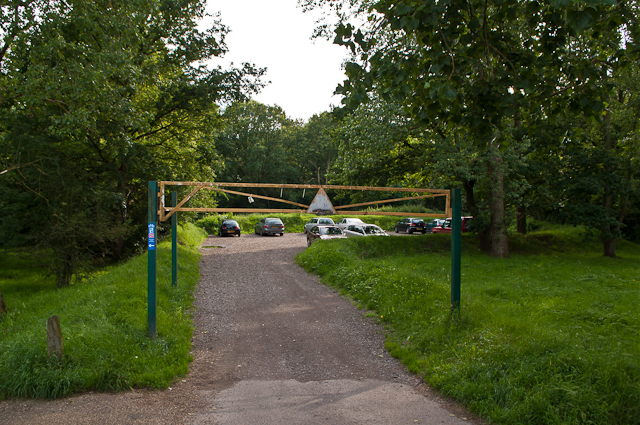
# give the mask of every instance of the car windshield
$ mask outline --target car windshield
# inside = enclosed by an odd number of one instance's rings
[[[385,232],[380,228],[376,226],[367,226],[365,227],[364,228],[365,234],[369,235],[382,234]]]
[[[324,228],[320,228],[320,234],[323,235],[341,235],[342,233],[341,229],[334,227],[328,227]]]
[[[423,220],[419,219],[414,219],[413,218],[412,223],[417,224],[424,224]]]
[[[330,219],[320,219],[319,222],[319,224],[333,224],[333,221]]]
[[[228,226],[238,226],[238,223],[235,221],[231,220],[229,221],[225,221],[224,220],[223,225]]]
[[[281,220],[279,219],[267,219],[264,221],[268,224],[282,224]]]

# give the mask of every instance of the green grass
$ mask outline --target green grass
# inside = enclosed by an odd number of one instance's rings
[[[139,256],[121,265],[111,267],[90,279],[75,283],[65,288],[57,289],[52,278],[45,276],[34,260],[5,251],[0,259],[0,286],[8,311],[0,320],[0,398],[17,397],[55,398],[86,390],[111,391],[135,387],[166,388],[177,376],[187,373],[191,358],[190,351],[193,326],[188,311],[192,303],[192,294],[199,277],[199,247],[206,234],[192,225],[179,228],[179,247],[178,287],[171,287],[171,254],[170,241],[158,245],[158,264],[157,339],[149,339],[147,329],[147,255]],[[47,358],[46,335],[46,321],[52,315],[60,316],[64,345],[64,358],[60,361]]]
[[[253,233],[255,224],[262,218],[267,217],[275,217],[279,218],[284,222],[286,233],[302,233],[304,229],[304,225],[312,218],[318,216],[310,214],[252,214],[248,215],[240,214],[223,214],[219,215],[211,215],[195,222],[196,226],[203,228],[210,234],[216,234],[220,221],[229,218],[235,219],[239,223],[242,233]],[[338,215],[328,215],[322,217],[328,217],[333,219],[336,223],[344,217],[357,217],[368,223],[375,224],[388,231],[393,231],[395,224],[403,217],[369,215],[363,216],[358,216],[350,214],[342,214]],[[408,212],[407,217],[412,216]]]
[[[511,236],[512,256],[508,259],[495,259],[480,253],[472,235],[463,235],[462,280],[462,307],[459,314],[450,314],[450,235],[430,235],[407,238],[356,238],[313,245],[297,256],[298,263],[321,276],[324,282],[337,287],[374,313],[390,329],[386,348],[443,394],[457,399],[488,420],[503,424],[640,424],[640,246],[618,240],[616,259],[602,257],[601,246],[596,240],[586,240],[580,228],[542,226],[539,231],[523,236]]]

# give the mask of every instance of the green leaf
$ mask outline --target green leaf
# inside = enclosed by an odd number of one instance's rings
[[[591,26],[592,26],[595,21],[595,11],[592,9],[586,9],[582,11],[568,11],[568,19],[571,26],[576,32],[580,33]]]

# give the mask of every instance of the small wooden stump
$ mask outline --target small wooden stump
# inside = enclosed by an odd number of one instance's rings
[[[0,292],[0,316],[2,316],[5,312],[6,314],[6,306],[2,296],[1,290]]]
[[[56,314],[48,319],[47,324],[47,342],[48,354],[49,358],[56,356],[60,361],[63,356],[63,342],[60,321],[59,317]]]

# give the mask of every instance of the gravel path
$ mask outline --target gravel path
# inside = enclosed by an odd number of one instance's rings
[[[209,237],[202,246],[201,282],[196,291],[193,361],[189,374],[166,391],[138,390],[116,394],[89,393],[57,401],[0,401],[0,424],[219,424],[223,425],[330,424],[451,424],[482,423],[458,405],[438,397],[386,353],[383,347],[384,329],[345,299],[294,264],[294,256],[307,247],[304,233],[262,237],[251,234],[230,238]]]

